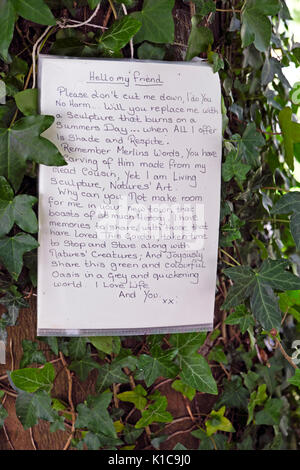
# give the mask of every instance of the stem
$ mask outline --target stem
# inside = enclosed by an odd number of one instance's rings
[[[118,18],[116,10],[112,0],[108,0],[109,3],[113,13],[115,20]]]
[[[220,248],[220,251],[227,256],[238,265],[240,265],[240,263],[228,253],[224,250],[225,249]]]
[[[241,13],[241,10],[229,9],[220,9],[216,8],[216,11],[219,12],[226,12],[237,13]]]
[[[276,222],[285,223],[289,223],[289,220],[278,219],[272,218],[270,218],[265,220],[263,219],[252,219],[248,221],[251,222],[263,222],[261,223],[269,221]]]
[[[284,357],[295,370],[299,369],[298,368],[297,365],[293,362],[292,358],[287,354],[278,338],[274,337],[273,338],[276,344],[276,348],[278,347],[280,351]]]

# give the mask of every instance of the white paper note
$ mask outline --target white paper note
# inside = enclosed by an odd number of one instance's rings
[[[222,122],[219,78],[206,63],[189,63],[63,58],[52,56],[39,56],[40,113],[55,116],[55,123],[44,135],[58,146],[68,165],[61,167],[40,166],[39,181],[38,321],[38,335],[85,335],[142,334],[163,332],[207,330],[212,329],[215,297],[219,225]]]

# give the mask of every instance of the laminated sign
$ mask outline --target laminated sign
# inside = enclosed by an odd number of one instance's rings
[[[43,134],[57,145],[66,162],[65,166],[55,167],[40,166],[39,179],[38,321],[38,335],[126,335],[207,330],[212,328],[215,296],[219,223],[222,122],[220,83],[210,66],[202,62],[174,62],[65,58],[41,55],[39,61],[40,113],[55,116],[55,123]]]

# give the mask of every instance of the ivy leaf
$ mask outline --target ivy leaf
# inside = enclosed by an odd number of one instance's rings
[[[274,15],[278,13],[280,9],[280,4],[278,0],[246,0],[242,9],[241,20],[242,18],[242,26],[241,30],[242,44],[244,48],[254,42],[255,47],[260,51],[263,52],[268,49],[271,39],[272,28],[271,23],[268,17],[270,15]]]
[[[250,296],[251,307],[254,315],[264,328],[267,330],[274,328],[279,329],[281,322],[281,313],[278,305],[278,301],[273,291],[273,288],[279,290],[289,290],[300,289],[300,278],[284,270],[289,264],[287,260],[282,259],[280,260],[265,260],[262,265],[259,271],[255,273],[251,268],[242,266],[226,269],[224,273],[236,282],[230,289],[226,300],[221,309],[234,307],[242,302],[242,294],[245,298]]]
[[[44,389],[35,393],[21,392],[18,395],[16,401],[16,412],[17,416],[21,422],[25,430],[30,428],[36,425],[40,419],[46,420],[52,422],[57,418],[58,414],[51,407],[51,399],[49,395]]]
[[[211,350],[208,356],[208,360],[210,361],[214,361],[219,363],[228,364],[228,360],[223,350],[223,347],[220,345],[215,345]]]
[[[225,163],[222,164],[222,176],[224,181],[227,182],[229,181],[234,177],[238,183],[242,183],[246,178],[247,173],[251,170],[251,166],[246,164],[242,162],[242,158],[235,150],[231,150],[227,156]]]
[[[265,284],[262,282],[257,281],[252,294],[250,301],[252,310],[255,317],[260,323],[264,329],[269,330],[273,328],[278,329],[280,328],[282,316],[278,305],[278,301],[272,289],[269,285]]]
[[[288,380],[289,383],[293,385],[294,385],[300,389],[300,369],[296,369],[295,372],[294,376],[290,377]]]
[[[207,334],[206,332],[197,332],[195,333],[182,333],[172,334],[169,339],[170,345],[171,343],[176,350],[179,354],[187,355],[190,352],[195,352],[203,345],[206,338]]]
[[[265,140],[262,134],[258,131],[254,122],[248,124],[242,136],[234,136],[241,140],[238,143],[239,147],[239,151],[242,156],[246,162],[252,166],[256,166],[258,162],[259,155],[259,151],[264,144],[265,144]]]
[[[146,410],[142,412],[142,416],[135,425],[136,429],[144,428],[144,427],[148,426],[154,422],[160,422],[165,423],[174,421],[172,415],[166,409],[168,404],[166,396],[159,396],[152,405],[149,406]]]
[[[141,27],[141,22],[137,19],[131,16],[125,16],[119,20],[116,20],[110,28],[102,34],[98,42],[107,49],[117,52],[118,51],[127,45],[131,38],[138,32]]]
[[[96,8],[100,2],[102,0],[88,0],[88,3],[91,10],[92,8],[92,10]]]
[[[89,337],[89,341],[97,350],[105,352],[107,354],[111,354],[113,351],[113,341],[114,337],[107,336],[103,336],[101,337]]]
[[[122,401],[133,403],[138,410],[142,410],[146,407],[147,403],[147,399],[145,397],[147,396],[147,392],[139,383],[134,389],[134,390],[121,393],[116,396]]]
[[[191,401],[192,401],[195,396],[196,392],[195,388],[191,387],[188,385],[187,385],[180,380],[175,380],[172,384],[172,388],[180,393]]]
[[[196,10],[199,15],[205,16],[212,12],[215,12],[216,10],[216,6],[213,0],[194,0],[194,2],[196,6]]]
[[[6,177],[16,191],[18,190],[23,178],[26,168],[26,160],[30,159],[40,164],[60,166],[67,164],[56,147],[47,139],[39,135],[52,125],[54,121],[54,117],[50,116],[38,116],[29,116],[21,119],[14,124],[12,128],[0,128],[0,174]]]
[[[294,239],[297,249],[300,250],[300,192],[294,191],[296,192],[290,192],[281,197],[276,203],[271,210],[271,214],[287,214],[292,213],[290,220],[290,227],[291,233]]]
[[[281,410],[283,406],[283,401],[278,398],[269,398],[264,405],[264,409],[256,413],[254,421],[256,425],[272,425],[270,426],[279,425],[281,414]]]
[[[51,433],[58,431],[58,430],[65,431],[65,420],[64,416],[57,415],[55,420],[51,423],[50,428],[50,432],[53,432]]]
[[[221,398],[217,401],[217,407],[225,405],[227,408],[230,407],[241,409],[247,409],[247,401],[249,397],[249,393],[247,389],[242,385],[242,379],[237,375],[233,375],[230,381],[224,379],[223,383],[224,389]]]
[[[138,364],[138,368],[143,370],[144,378],[147,387],[153,384],[156,379],[161,376],[168,378],[175,378],[178,372],[178,367],[171,361],[174,357],[174,351],[170,350],[165,351],[158,347],[159,346],[154,346],[150,351],[151,355],[146,355],[144,354],[139,357]]]
[[[140,21],[142,25],[134,39],[135,43],[139,43],[146,40],[155,43],[172,43],[174,40],[174,22],[172,14],[172,10],[174,6],[175,0],[144,0],[142,11],[131,13],[131,16]]]
[[[6,237],[0,238],[0,260],[5,267],[9,272],[13,278],[13,279],[17,280],[19,276],[22,269],[23,263],[23,257],[24,253],[28,252],[38,247],[38,243],[34,238],[27,234],[23,233],[19,233],[12,237]]]
[[[15,223],[22,229],[28,232],[33,233],[37,232],[38,228],[38,225],[36,216],[31,207],[37,202],[37,198],[27,195],[19,195],[15,197],[12,189],[4,177],[0,176],[0,237],[1,237],[9,232]]]
[[[137,53],[139,59],[144,60],[163,60],[166,53],[166,50],[164,46],[156,45],[146,42],[145,42],[139,46]]]
[[[193,57],[198,56],[202,52],[206,52],[213,43],[214,39],[212,31],[208,28],[198,24],[203,18],[199,15],[194,15],[192,18],[192,27],[190,35],[188,41],[188,46],[185,59],[186,61],[190,61]]]
[[[274,289],[283,291],[290,290],[295,290],[300,289],[300,278],[289,272],[284,269],[289,266],[289,261],[285,259],[277,260],[273,260],[269,259],[264,261],[257,275],[261,282],[267,283]]]
[[[28,308],[28,304],[23,298],[21,294],[17,290],[16,286],[12,286],[10,290],[6,294],[6,295],[1,298],[1,304],[5,306],[7,311],[1,316],[1,320],[4,321],[6,326],[13,326],[16,324],[18,317],[20,308]]]
[[[41,390],[50,391],[52,387],[55,376],[55,371],[54,366],[50,363],[46,363],[44,367],[40,369],[38,368],[26,368],[12,371],[10,375],[13,382],[16,387],[21,390],[31,393]]]
[[[123,364],[113,360],[111,364],[104,364],[99,367],[99,373],[97,381],[97,386],[99,391],[105,390],[108,387],[114,383],[129,383],[129,378],[122,370]]]
[[[8,416],[8,413],[2,404],[0,404],[0,430],[3,427],[5,420]]]
[[[214,379],[210,368],[204,357],[196,352],[185,355],[179,355],[179,364],[181,371],[179,375],[183,382],[199,391],[204,393],[208,393],[216,395],[218,392],[216,383]]]
[[[217,411],[213,410],[210,415],[210,419],[205,423],[206,427],[206,433],[208,437],[212,436],[214,434],[218,431],[229,432],[235,432],[235,430],[231,422],[224,415],[226,408],[227,407],[223,406]]]
[[[11,0],[0,0],[0,57],[2,57],[5,62],[9,61],[10,55],[9,57],[8,49],[12,40],[14,31],[14,27],[16,16]]]
[[[131,444],[135,444],[136,441],[142,433],[143,431],[143,429],[135,429],[135,427],[129,424],[126,424],[124,428],[124,438],[126,443],[130,445]]]
[[[69,368],[75,372],[79,377],[81,381],[83,381],[87,380],[89,374],[92,370],[97,369],[99,368],[99,364],[92,359],[91,357],[87,356],[80,359],[81,360],[76,360],[71,363]]]
[[[267,400],[266,388],[266,384],[262,384],[258,387],[258,391],[253,391],[250,396],[250,400],[248,406],[248,415],[247,426],[250,424],[253,419],[253,417],[254,411],[256,406],[261,405]]]
[[[300,124],[296,122],[292,121],[292,108],[286,107],[281,110],[278,116],[279,123],[282,131],[285,155],[285,160],[287,164],[292,171],[294,170],[294,144],[300,142]]]
[[[43,0],[11,0],[16,12],[21,16],[26,19],[33,22],[44,25],[49,25],[56,26],[56,21],[51,11],[48,7]]]
[[[17,106],[18,108],[25,116],[36,115],[38,114],[38,89],[36,88],[34,89],[29,89],[23,90],[15,94],[14,98]]]
[[[77,406],[77,411],[78,413],[75,425],[76,428],[86,428],[93,433],[95,433],[98,437],[105,436],[108,438],[117,438],[117,434],[114,425],[113,421],[110,416],[107,410],[112,397],[112,393],[103,393],[98,396],[94,397],[89,396],[85,404],[82,403]]]
[[[45,364],[46,363],[46,359],[42,351],[38,350],[38,343],[27,340],[23,340],[22,342],[23,354],[20,364],[20,368],[24,368],[29,365],[35,363],[41,364]]]
[[[250,326],[254,326],[255,322],[254,323],[253,314],[249,313],[244,304],[236,307],[235,311],[227,317],[225,323],[231,325],[239,325],[242,334],[244,334]]]
[[[86,356],[87,348],[87,339],[84,337],[80,337],[76,338],[74,337],[73,339],[72,337],[68,343],[68,348],[69,354],[72,360],[75,361],[82,359]]]

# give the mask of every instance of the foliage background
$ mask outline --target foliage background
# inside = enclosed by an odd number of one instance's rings
[[[1,77],[7,91],[0,108],[0,283],[3,312],[0,319],[0,339],[6,342],[7,364],[0,368],[0,449],[200,449],[299,449],[300,375],[297,364],[298,352],[292,343],[300,339],[300,255],[300,200],[298,167],[300,159],[300,125],[296,121],[300,101],[298,79],[285,78],[286,69],[293,63],[297,75],[300,63],[300,45],[290,39],[291,18],[286,7],[294,4],[282,0],[190,1],[176,0],[113,1],[83,0],[0,0],[0,35]],[[34,66],[37,52],[104,57],[130,57],[130,41],[133,37],[135,57],[171,60],[189,60],[199,55],[209,61],[222,82],[224,138],[218,279],[216,294],[215,326],[213,332],[130,338],[35,338],[36,234],[36,185],[37,163],[57,165],[64,163],[57,149],[41,139],[40,135],[53,121],[52,117],[38,116]],[[88,20],[94,10],[93,24],[108,26],[105,32],[86,24],[76,28],[64,27]]]

